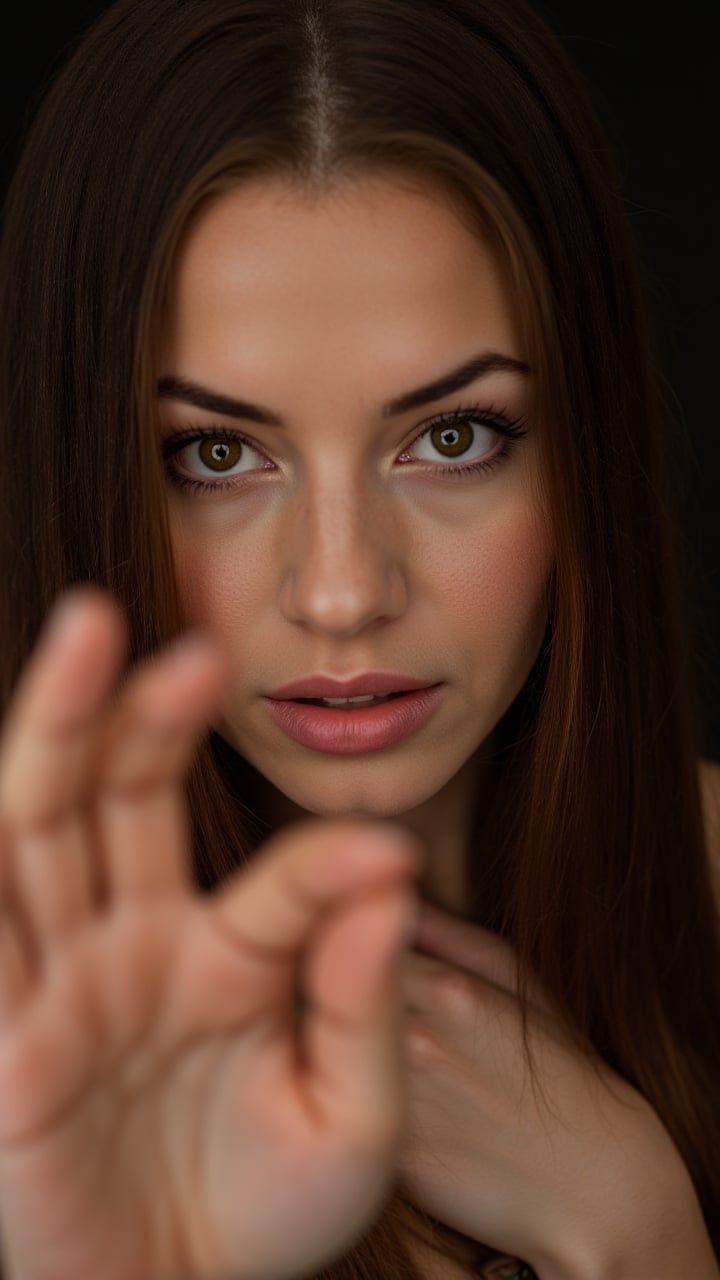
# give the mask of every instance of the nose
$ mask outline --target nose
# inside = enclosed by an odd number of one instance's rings
[[[407,606],[407,582],[399,560],[401,539],[397,521],[387,510],[387,500],[378,496],[372,497],[359,486],[340,486],[336,483],[317,487],[304,495],[286,528],[287,559],[280,594],[281,611],[289,621],[338,638],[351,638],[364,630],[400,618]]]

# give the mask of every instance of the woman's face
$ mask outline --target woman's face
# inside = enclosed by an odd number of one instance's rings
[[[538,654],[546,622],[544,595],[553,560],[548,521],[538,504],[539,442],[532,411],[533,375],[527,369],[499,269],[488,247],[462,223],[439,192],[378,178],[314,204],[281,185],[261,181],[223,195],[202,210],[181,245],[164,331],[157,420],[166,445],[184,432],[183,445],[165,459],[175,563],[188,620],[217,634],[231,659],[232,687],[218,732],[284,796],[308,813],[400,816],[427,807],[461,775],[469,777],[495,727],[522,687]],[[267,702],[279,687],[306,677],[332,677],[341,683],[371,672],[389,673],[437,690],[393,699],[378,711],[305,706],[288,697]],[[444,378],[476,358],[480,361],[461,389],[441,386]],[[519,418],[528,435],[513,441],[496,429]],[[258,422],[249,406],[263,406],[270,421]],[[436,422],[460,408],[466,412],[455,421]],[[179,487],[180,478],[207,488]]]

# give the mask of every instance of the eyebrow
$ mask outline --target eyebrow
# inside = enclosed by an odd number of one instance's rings
[[[495,371],[510,371],[523,374],[531,373],[530,366],[517,358],[490,350],[477,355],[431,382],[387,402],[382,406],[381,415],[383,419],[396,416],[438,400],[460,390],[475,381]],[[226,416],[249,420],[263,425],[284,427],[283,419],[267,408],[226,396],[183,378],[168,375],[157,382],[157,396],[182,401],[195,407]]]

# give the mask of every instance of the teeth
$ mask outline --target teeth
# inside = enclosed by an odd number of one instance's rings
[[[360,695],[348,698],[323,698],[319,700],[323,705],[334,706],[357,705],[377,702],[378,703],[389,700],[390,695],[383,696],[370,694],[368,695]]]
[[[294,700],[300,703],[304,703],[309,705],[324,706],[329,708],[340,707],[349,709],[353,707],[367,707],[384,703],[400,696],[400,692],[384,695],[367,694],[346,698],[299,698]]]

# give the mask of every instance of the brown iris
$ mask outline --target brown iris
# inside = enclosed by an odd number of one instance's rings
[[[199,451],[202,460],[205,465],[220,472],[230,470],[239,461],[242,454],[242,444],[238,441],[229,440],[218,437],[208,437],[201,442]]]
[[[449,425],[439,425],[433,428],[429,435],[434,448],[445,450],[448,456],[455,457],[465,453],[473,442],[473,432],[470,426],[465,423]]]

